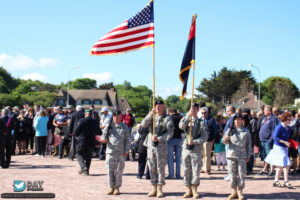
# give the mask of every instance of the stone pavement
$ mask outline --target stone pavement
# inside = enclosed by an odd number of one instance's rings
[[[105,162],[98,159],[93,159],[90,172],[90,176],[86,176],[78,175],[79,166],[76,160],[73,162],[65,158],[61,160],[55,157],[47,156],[45,158],[28,155],[21,155],[19,156],[13,156],[11,165],[9,169],[0,169],[0,193],[13,193],[13,184],[14,180],[32,181],[36,181],[40,180],[44,181],[43,187],[45,192],[55,193],[57,199],[65,200],[66,199],[92,200],[101,199],[122,199],[126,200],[145,199],[149,200],[158,198],[148,198],[146,195],[151,188],[149,180],[136,178],[137,166],[137,162],[126,161],[123,179],[123,186],[120,190],[122,195],[116,196],[109,196],[105,195],[107,189],[107,180]],[[300,176],[290,176],[291,183],[296,189],[278,188],[272,188],[273,178],[262,176],[252,175],[247,177],[246,186],[244,191],[246,199],[300,199]],[[229,182],[223,179],[227,172],[217,172],[213,170],[211,175],[201,174],[201,182],[199,190],[202,199],[226,199],[231,190],[229,188]],[[166,195],[165,199],[181,199],[185,191],[183,184],[183,180],[166,180],[166,184],[163,189]],[[260,168],[255,168],[257,172]]]

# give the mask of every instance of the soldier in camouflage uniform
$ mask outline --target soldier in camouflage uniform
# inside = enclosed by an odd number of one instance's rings
[[[199,198],[199,194],[197,192],[197,188],[200,184],[199,176],[202,165],[202,156],[203,144],[208,138],[209,132],[204,120],[197,118],[197,114],[199,110],[197,103],[193,103],[193,108],[189,111],[185,117],[180,120],[179,126],[185,133],[185,137],[184,141],[182,145],[182,166],[184,174],[184,185],[186,186],[187,190],[183,197],[186,198],[194,197],[195,198]],[[192,119],[192,130],[191,137],[189,137],[190,129],[190,122]]]
[[[107,143],[106,152],[106,166],[108,170],[108,183],[111,189],[107,193],[107,195],[119,195],[120,193],[119,189],[122,184],[122,176],[125,165],[125,159],[129,151],[130,147],[130,133],[128,127],[123,123],[121,121],[122,116],[120,111],[114,111],[113,114],[112,120],[109,125],[105,127],[104,132],[102,136],[102,143]]]
[[[232,194],[227,199],[234,199],[239,198],[239,200],[243,200],[244,199],[242,191],[245,186],[245,182],[246,164],[249,160],[250,156],[252,155],[251,136],[248,129],[244,128],[242,125],[242,115],[236,114],[233,119],[234,121],[234,126],[230,128],[226,131],[222,141],[224,144],[228,144],[228,147],[226,151],[226,155],[228,167],[228,172],[231,177],[230,181],[230,185],[233,190]]]
[[[144,144],[147,148],[147,156],[150,173],[152,187],[152,191],[148,193],[148,197],[154,197],[156,196],[160,198],[164,196],[162,191],[162,187],[165,183],[165,167],[167,163],[168,153],[168,146],[167,142],[173,135],[174,130],[173,123],[172,119],[164,113],[165,106],[163,101],[157,100],[155,103],[155,108],[145,117],[141,123],[142,127],[149,128],[149,133],[145,139]],[[155,135],[153,135],[153,117],[155,114]]]

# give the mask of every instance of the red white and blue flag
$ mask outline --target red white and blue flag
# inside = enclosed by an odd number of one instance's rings
[[[153,0],[151,0],[149,4],[143,9],[135,15],[127,20],[126,20],[121,24],[108,33],[103,37],[98,40],[91,50],[91,55],[107,55],[123,53],[147,47],[154,46],[154,17],[153,4]]]

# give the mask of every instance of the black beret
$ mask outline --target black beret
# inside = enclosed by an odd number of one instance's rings
[[[199,105],[200,104],[195,103],[193,103],[192,107],[197,107],[198,109]]]
[[[114,110],[112,113],[113,116],[121,114],[121,111],[119,110]]]
[[[242,115],[238,113],[236,114],[235,115],[233,119],[240,118],[242,118]]]
[[[162,100],[156,100],[155,103],[155,105],[164,105],[164,101]]]

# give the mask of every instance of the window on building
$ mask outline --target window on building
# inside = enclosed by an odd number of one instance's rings
[[[98,105],[102,105],[102,101],[100,100],[94,100],[94,103],[92,104]]]
[[[64,99],[58,99],[57,102],[58,100],[58,105],[64,105]]]
[[[90,105],[91,103],[91,101],[89,100],[82,100],[82,104],[85,105]]]

